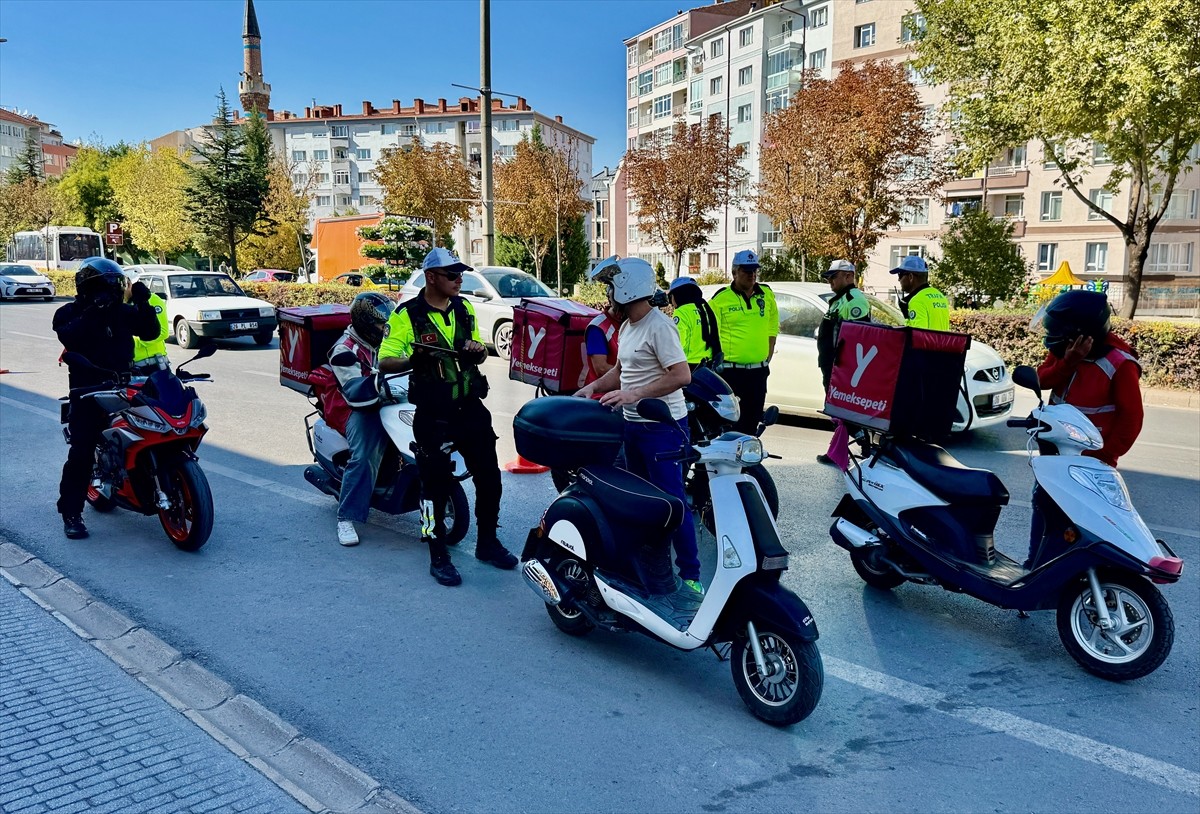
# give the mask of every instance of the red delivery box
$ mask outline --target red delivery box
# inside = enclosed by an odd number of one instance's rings
[[[910,328],[894,328],[869,323],[845,322],[840,325],[832,374],[824,412],[830,416],[892,434],[935,441],[949,434],[957,412],[956,408],[970,335]]]
[[[588,325],[599,313],[596,309],[568,299],[537,298],[523,300],[519,306],[514,307],[513,332],[510,359],[510,378],[539,386],[549,392],[569,394],[583,386],[588,368],[586,355],[585,332]]]
[[[307,395],[310,391],[309,375],[312,370],[326,363],[329,350],[340,337],[350,323],[349,306],[341,304],[326,304],[315,306],[303,306],[277,309],[280,340],[280,384]]]

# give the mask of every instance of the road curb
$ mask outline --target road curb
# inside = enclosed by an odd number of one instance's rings
[[[1170,407],[1195,410],[1200,410],[1200,392],[1193,391],[1160,389],[1149,388],[1143,390],[1143,404],[1150,406]]]
[[[106,604],[95,599],[87,591],[21,547],[3,540],[0,544],[0,575],[182,714],[237,757],[246,762],[314,814],[421,814],[420,809],[382,786],[378,781],[313,740],[253,699],[237,692],[233,687]]]

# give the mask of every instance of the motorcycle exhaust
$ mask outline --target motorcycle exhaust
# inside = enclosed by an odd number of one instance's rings
[[[335,487],[331,479],[325,471],[320,467],[314,464],[305,468],[304,472],[304,476],[307,481],[321,491],[335,498],[339,496],[339,489]]]
[[[838,518],[831,529],[831,537],[835,543],[847,550],[882,544],[879,538],[843,518]]]
[[[554,606],[559,605],[562,600],[562,595],[559,590],[552,575],[538,559],[531,559],[522,563],[521,572],[526,582],[534,592],[548,604]]]

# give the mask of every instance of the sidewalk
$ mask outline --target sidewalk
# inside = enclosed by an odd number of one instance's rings
[[[1200,408],[1200,392],[1195,391],[1143,388],[1143,403],[1148,406],[1157,406],[1183,408],[1196,410]]]

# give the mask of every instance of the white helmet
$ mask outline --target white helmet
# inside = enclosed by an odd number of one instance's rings
[[[137,271],[131,267],[127,266],[122,266],[121,271],[127,280],[129,284],[131,284],[138,281],[139,275]]]
[[[648,262],[639,258],[626,258],[617,262],[617,272],[611,276],[612,297],[615,302],[621,305],[627,305],[638,300],[647,299],[653,296],[657,288],[654,271]]]

